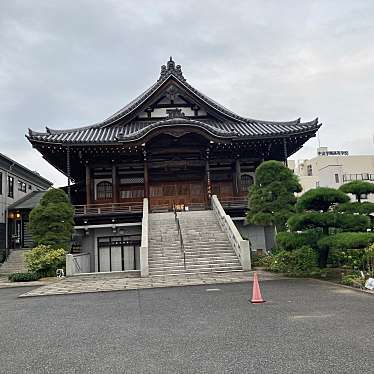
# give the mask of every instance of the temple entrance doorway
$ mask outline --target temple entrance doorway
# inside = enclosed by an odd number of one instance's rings
[[[172,210],[174,205],[179,210],[184,210],[205,209],[207,206],[207,197],[205,183],[202,181],[171,181],[167,182],[157,182],[150,185],[150,209],[157,209]]]

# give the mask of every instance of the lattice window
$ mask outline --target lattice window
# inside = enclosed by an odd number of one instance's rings
[[[144,177],[129,177],[127,178],[121,178],[120,181],[121,184],[143,184],[144,182]]]
[[[120,198],[123,199],[142,198],[144,197],[144,189],[136,189],[132,190],[121,190],[120,193]]]
[[[163,187],[161,186],[150,186],[150,196],[153,197],[159,197],[163,196]]]
[[[112,183],[111,183],[107,181],[102,181],[97,184],[97,199],[100,200],[105,200],[112,199]]]
[[[241,176],[241,191],[244,192],[248,192],[249,187],[254,184],[254,180],[252,176],[247,174],[245,174]]]

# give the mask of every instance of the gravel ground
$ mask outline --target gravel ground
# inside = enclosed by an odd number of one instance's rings
[[[330,284],[311,280],[293,279],[263,281],[261,285],[267,303],[256,305],[249,304],[250,284],[245,283],[183,287],[29,298],[16,298],[24,291],[20,289],[0,289],[0,373],[16,373],[354,373],[368,373],[373,371],[374,363],[373,335],[374,327],[374,296]]]

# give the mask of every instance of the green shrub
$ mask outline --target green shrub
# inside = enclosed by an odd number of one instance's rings
[[[374,277],[374,244],[373,242],[366,250],[365,248],[364,259],[366,269],[368,272],[370,277]]]
[[[365,259],[365,251],[360,249],[342,250],[333,249],[329,254],[328,263],[333,267],[341,267],[348,268],[354,270],[359,270],[364,267]]]
[[[39,245],[31,250],[25,255],[25,259],[27,267],[31,272],[35,272],[42,276],[56,276],[56,270],[60,268],[65,268],[65,250],[61,248],[57,249],[54,249],[49,246]]]
[[[13,273],[8,276],[9,281],[14,282],[22,282],[35,281],[41,278],[42,277],[38,274],[34,272],[28,272],[26,273]]]
[[[272,256],[270,255],[254,255],[251,262],[253,267],[264,267],[268,268],[270,265],[272,258]]]
[[[312,248],[308,246],[303,246],[293,251],[279,251],[276,255],[272,256],[270,265],[269,270],[276,272],[280,272],[285,273],[292,276],[301,276],[318,275],[320,272],[317,266],[318,259],[318,255],[316,251]]]
[[[361,275],[353,274],[343,275],[342,278],[341,283],[345,285],[351,286],[360,287],[364,286],[365,282],[365,279],[360,276]]]

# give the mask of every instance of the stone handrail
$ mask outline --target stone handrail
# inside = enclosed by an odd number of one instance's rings
[[[249,241],[243,239],[237,228],[229,215],[226,214],[221,204],[216,195],[212,195],[212,207],[218,218],[221,226],[228,236],[228,237],[235,252],[238,257],[244,271],[251,270],[250,247]]]
[[[81,253],[77,254],[67,254],[66,257],[66,276],[72,276],[78,274],[85,273],[89,273],[91,269],[90,268],[90,254],[88,253]]]
[[[149,218],[148,199],[144,197],[143,203],[143,207],[142,230],[141,240],[140,253],[140,271],[141,277],[145,277],[149,276],[148,250],[149,244]]]

